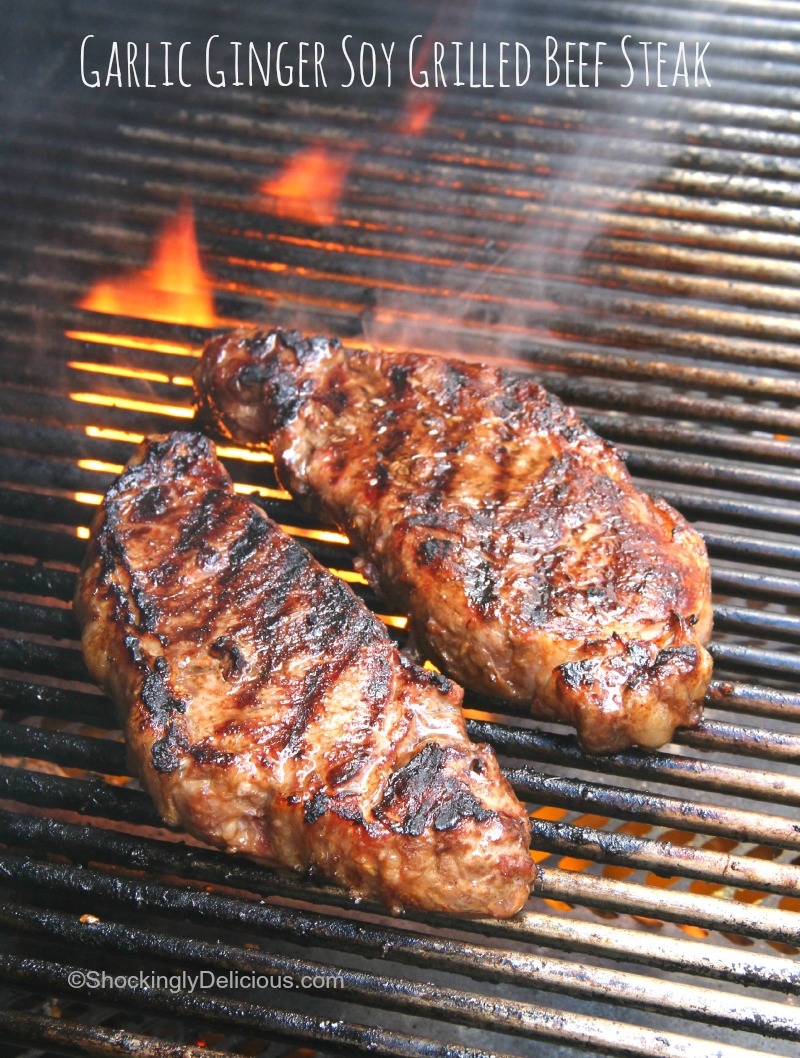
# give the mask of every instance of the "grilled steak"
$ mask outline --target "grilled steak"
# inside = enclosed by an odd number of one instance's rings
[[[449,675],[482,694],[530,704],[535,716],[574,724],[585,749],[610,752],[633,744],[656,747],[670,739],[676,726],[697,723],[712,670],[705,646],[711,635],[710,571],[703,540],[673,508],[635,488],[618,453],[582,423],[576,413],[531,380],[491,366],[416,355],[347,350],[322,338],[303,340],[297,333],[239,331],[210,341],[196,376],[199,410],[208,423],[240,443],[271,443],[279,480],[311,510],[338,523],[349,536],[366,578],[407,615],[414,640]]]
[[[469,742],[460,708],[462,691],[447,679],[409,663],[397,650],[383,626],[343,582],[328,572],[249,501],[236,495],[210,441],[199,435],[177,434],[145,442],[107,494],[99,511],[75,600],[86,660],[94,677],[114,698],[122,715],[131,763],[167,823],[181,826],[204,841],[278,868],[315,869],[359,895],[378,895],[391,909],[418,908],[473,915],[510,916],[525,902],[533,878],[528,817],[501,774],[492,749]]]

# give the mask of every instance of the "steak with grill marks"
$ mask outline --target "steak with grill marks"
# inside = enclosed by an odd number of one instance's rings
[[[529,853],[530,821],[500,771],[492,749],[469,742],[460,707],[463,691],[441,675],[415,666],[399,653],[384,627],[344,583],[319,564],[247,499],[237,496],[209,441],[198,434],[176,434],[146,441],[106,495],[98,514],[75,598],[85,657],[92,674],[116,701],[123,720],[131,764],[168,824],[180,825],[203,841],[274,867],[318,871],[359,895],[380,896],[391,909],[416,908],[470,915],[510,916],[525,902],[535,873]]]
[[[272,445],[278,479],[313,512],[337,523],[348,535],[367,579],[407,615],[414,640],[449,675],[482,694],[530,705],[535,716],[573,724],[585,749],[610,752],[634,744],[655,748],[670,739],[676,726],[697,723],[711,673],[711,658],[705,647],[711,636],[710,570],[703,540],[674,509],[636,489],[619,454],[583,423],[575,412],[530,379],[489,365],[416,355],[347,350],[334,341],[278,331],[240,331],[210,340],[195,378],[200,413],[216,430],[240,443]]]

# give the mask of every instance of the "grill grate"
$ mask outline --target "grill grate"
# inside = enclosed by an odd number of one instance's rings
[[[680,92],[544,89],[438,92],[420,114],[402,84],[369,92],[213,89],[91,92],[75,84],[76,54],[86,32],[102,40],[325,39],[333,52],[344,34],[403,43],[431,22],[424,4],[390,11],[344,2],[285,13],[246,2],[233,9],[164,0],[123,16],[92,0],[75,0],[36,25],[25,11],[8,16],[20,71],[6,80],[0,278],[0,846],[4,1054],[235,1055],[312,1058],[314,1052],[454,1058],[593,1052],[666,1058],[797,1053],[800,988],[800,691],[800,373],[797,67],[800,3],[708,0],[699,16],[688,3],[604,4],[568,0],[547,17],[520,3],[472,8],[463,34],[476,40],[615,39],[711,39],[712,89]],[[191,419],[189,377],[208,329],[190,314],[182,324],[78,307],[94,282],[144,267],[159,229],[182,209],[191,201],[218,322],[274,322],[371,342],[495,358],[534,375],[622,448],[634,477],[688,514],[707,538],[715,585],[715,674],[704,722],[659,752],[585,758],[570,734],[483,699],[467,698],[470,735],[494,745],[518,794],[530,804],[539,873],[531,903],[511,922],[391,917],[315,880],[281,877],[164,831],[149,800],[130,779],[111,706],[87,678],[69,602],[98,499],[143,434],[187,427]],[[237,485],[343,577],[403,640],[403,621],[383,609],[354,570],[345,538],[302,514],[278,485],[266,455],[222,448]],[[341,987],[321,991],[117,984],[98,991],[69,985],[69,970],[108,968],[116,974],[221,972],[335,976]],[[257,189],[320,149],[341,168],[342,196],[305,216]]]

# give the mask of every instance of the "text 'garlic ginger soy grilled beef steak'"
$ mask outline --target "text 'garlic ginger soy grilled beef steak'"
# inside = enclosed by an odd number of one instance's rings
[[[711,673],[711,657],[704,647],[711,635],[710,573],[704,541],[673,508],[635,488],[618,453],[581,422],[576,413],[531,380],[491,366],[417,355],[348,350],[323,338],[303,340],[297,333],[239,331],[210,341],[196,376],[199,409],[207,422],[239,443],[271,443],[279,480],[310,509],[338,523],[348,535],[369,581],[409,616],[413,637],[447,674],[483,694],[531,704],[534,715],[573,724],[585,749],[608,752],[634,744],[655,747],[669,740],[676,726],[697,723]]]
[[[359,895],[378,895],[391,909],[418,908],[473,915],[511,916],[525,902],[534,873],[529,851],[530,821],[500,771],[492,749],[469,742],[460,708],[462,690],[447,680],[402,658],[382,625],[343,582],[323,568],[252,503],[237,495],[210,442],[198,434],[178,434],[146,441],[102,501],[75,599],[87,663],[95,678],[114,698],[122,715],[131,762],[166,822],[183,827],[204,841],[278,868],[315,869]]]

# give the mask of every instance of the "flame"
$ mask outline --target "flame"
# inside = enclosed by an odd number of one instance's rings
[[[435,86],[432,77],[427,88],[417,87],[414,82],[419,83],[423,69],[430,71],[434,48],[434,42],[446,39],[451,40],[465,36],[464,31],[472,18],[476,4],[474,0],[465,0],[456,7],[445,0],[438,0],[432,21],[423,39],[415,52],[411,82],[406,90],[402,111],[396,126],[398,132],[413,136],[419,136],[426,130],[444,98],[444,86]]]
[[[234,492],[239,495],[248,496],[256,495],[265,498],[284,500],[291,500],[290,494],[284,490],[258,485],[234,483]]]
[[[439,107],[440,99],[440,92],[429,89],[416,89],[413,95],[409,93],[397,126],[398,132],[413,136],[419,136],[426,130]]]
[[[69,394],[71,400],[78,402],[100,406],[135,411],[149,412],[188,419],[192,419],[194,415],[194,408],[178,405],[170,405],[147,401],[85,392],[75,392]]]
[[[692,938],[700,939],[704,939],[708,936],[710,931],[707,929],[693,925],[679,924],[678,928]]]
[[[193,212],[189,203],[183,203],[177,214],[165,224],[156,242],[150,262],[144,269],[96,283],[78,306],[96,312],[174,323],[211,327],[218,323],[213,301],[212,285],[203,270],[198,247]]]
[[[79,361],[71,361],[66,365],[75,370],[105,375],[191,387],[193,383],[192,379],[187,376],[174,375],[170,376],[164,373],[121,366]]]
[[[99,460],[86,458],[88,459],[78,459],[77,464],[78,468],[101,473],[120,474],[124,468],[121,464],[116,464]]]
[[[444,0],[440,0],[436,14],[420,46],[417,50],[412,70],[412,81],[406,90],[402,111],[397,123],[397,131],[403,134],[418,136],[424,132],[439,107],[441,92],[436,88],[418,88],[414,82],[419,82],[421,71],[430,64],[434,40],[441,37],[440,30],[442,28]]]
[[[349,538],[343,534],[333,531],[309,529],[279,523],[279,527],[285,532],[293,536],[316,540],[323,542],[329,543],[349,545]]]
[[[94,438],[114,440],[138,444],[142,442],[144,438],[142,434],[91,425],[87,425],[84,431],[87,436]]]
[[[235,446],[230,446],[217,444],[216,449],[218,456],[222,458],[231,458],[249,462],[264,463],[273,463],[274,461],[272,454],[266,451],[254,450],[253,451]]]
[[[169,341],[163,341],[126,335],[106,334],[97,332],[74,330],[66,330],[65,337],[79,341],[136,349],[178,356],[184,356],[199,359],[202,353],[202,349],[188,344]]]
[[[305,149],[294,155],[276,175],[263,181],[257,189],[265,201],[260,205],[276,215],[319,225],[334,224],[338,218],[340,203],[344,187],[352,162],[352,153],[334,152],[322,146]]]
[[[351,584],[368,585],[367,581],[359,572],[344,569],[340,569],[332,567],[328,567],[330,572],[344,581]]]

